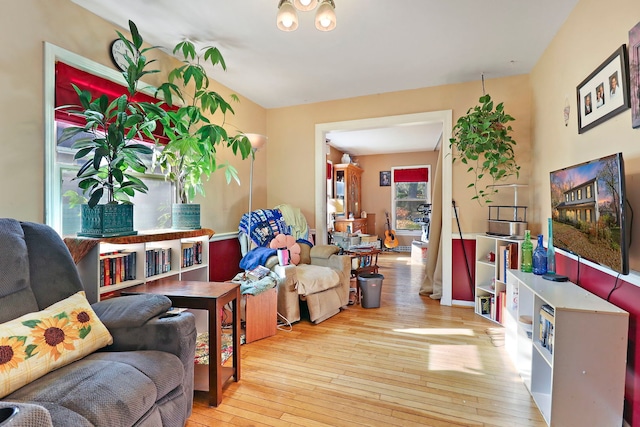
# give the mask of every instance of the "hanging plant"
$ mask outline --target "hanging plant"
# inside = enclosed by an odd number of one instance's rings
[[[475,195],[471,200],[477,200],[480,204],[492,202],[491,197],[498,191],[493,185],[510,177],[514,176],[519,177],[520,166],[516,164],[513,147],[517,144],[510,135],[512,128],[508,123],[516,119],[505,113],[503,103],[499,103],[495,107],[490,95],[486,94],[479,98],[480,105],[470,108],[464,116],[460,117],[453,128],[453,135],[449,142],[453,153],[453,163],[457,160],[470,167],[466,171],[474,174],[474,180],[466,188],[474,187]],[[480,186],[480,181],[487,177],[492,181],[484,186]]]

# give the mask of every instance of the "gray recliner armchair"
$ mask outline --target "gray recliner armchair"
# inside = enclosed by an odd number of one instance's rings
[[[183,426],[191,413],[193,398],[193,374],[196,336],[195,319],[189,312],[170,317],[164,316],[172,304],[168,298],[158,295],[135,295],[109,299],[93,304],[92,309],[113,337],[113,343],[91,354],[45,374],[12,392],[0,400],[0,413],[11,413],[6,408],[19,408],[9,425],[30,426]],[[0,324],[30,313],[38,312],[83,290],[75,265],[65,244],[54,230],[45,225],[0,218]]]

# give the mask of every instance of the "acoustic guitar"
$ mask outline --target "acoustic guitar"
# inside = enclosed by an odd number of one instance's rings
[[[385,238],[384,243],[385,247],[390,249],[393,248],[397,247],[399,243],[395,235],[395,231],[391,229],[388,212],[385,212],[386,218],[386,222],[387,230],[385,230]]]

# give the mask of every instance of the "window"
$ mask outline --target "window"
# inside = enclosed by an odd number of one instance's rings
[[[586,187],[586,198],[588,199],[592,197],[591,192],[592,194],[592,189],[591,185],[590,185]]]
[[[58,177],[61,199],[59,203],[59,213],[62,225],[61,232],[62,236],[74,235],[81,229],[81,220],[80,205],[88,202],[74,179],[80,167],[84,163],[84,159],[74,160],[76,150],[71,147],[75,139],[82,138],[84,134],[79,134],[72,140],[61,141],[60,137],[64,128],[73,125],[56,119],[56,133],[58,137],[56,147],[56,153],[55,172]],[[166,180],[159,170],[150,171],[152,160],[149,155],[142,159],[148,167],[148,172],[142,176],[138,175],[150,189],[146,194],[138,193],[131,199],[135,204],[134,226],[135,230],[146,230],[171,227],[172,184]],[[148,142],[141,141],[141,143],[151,146]]]
[[[74,179],[83,161],[74,159],[76,150],[72,148],[73,140],[60,141],[60,137],[65,127],[81,124],[74,118],[60,111],[53,111],[56,106],[77,103],[77,96],[71,86],[71,82],[93,93],[105,93],[109,96],[117,96],[125,91],[124,82],[119,73],[52,45],[46,44],[45,113],[47,130],[45,134],[46,180],[46,223],[55,229],[62,235],[75,235],[81,228],[80,205],[87,202]],[[151,230],[171,227],[171,208],[174,193],[172,184],[166,181],[160,171],[148,169],[146,173],[140,177],[149,188],[148,194],[137,193],[132,200],[135,205],[134,226],[135,230]],[[146,94],[138,94],[137,98],[153,99]],[[149,155],[144,161],[150,168],[152,160]],[[142,141],[142,143],[151,145],[154,143]],[[77,134],[76,138],[83,137]]]
[[[412,219],[425,216],[417,210],[420,204],[431,204],[430,175],[430,166],[426,165],[420,166],[412,166],[396,167],[392,168],[392,209],[393,227],[397,232],[411,234],[417,234],[421,233],[422,228],[421,224]]]
[[[577,199],[580,200],[582,199],[582,191],[583,190],[579,189],[577,191]]]

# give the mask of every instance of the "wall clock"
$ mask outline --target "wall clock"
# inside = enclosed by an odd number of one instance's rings
[[[129,66],[129,64],[126,57],[128,56],[135,62],[137,56],[137,52],[133,54],[131,50],[127,45],[122,39],[115,39],[111,44],[110,48],[110,52],[111,58],[115,66],[124,72],[126,72]]]

